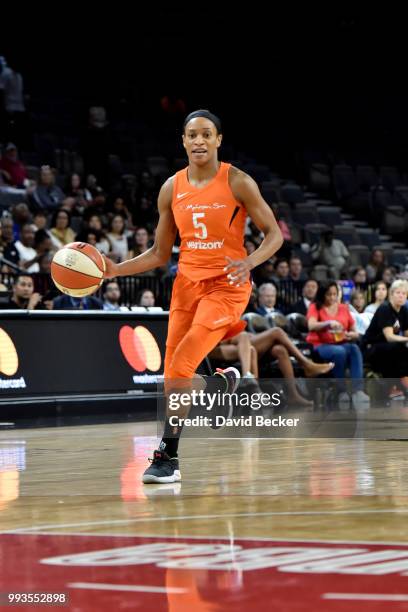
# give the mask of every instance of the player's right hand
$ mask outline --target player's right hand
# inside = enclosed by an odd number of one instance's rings
[[[111,259],[107,257],[103,254],[104,262],[105,260],[105,265],[104,278],[107,279],[116,277],[118,274],[118,265],[111,260]]]

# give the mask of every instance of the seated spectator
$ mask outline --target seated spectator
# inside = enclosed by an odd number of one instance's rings
[[[34,247],[35,238],[35,234],[33,230],[32,225],[28,223],[22,226],[20,239],[6,249],[4,255],[8,260],[12,261],[29,272],[30,273],[34,273],[39,272],[38,255]],[[15,249],[17,252],[17,262],[13,252]]]
[[[375,286],[374,295],[374,302],[370,304],[365,307],[364,312],[367,313],[374,314],[379,306],[384,303],[387,298],[387,293],[388,291],[386,283],[382,281],[378,281]]]
[[[138,294],[136,300],[136,305],[138,306],[147,307],[151,307],[155,306],[155,296],[153,292],[149,289],[142,289]]]
[[[273,279],[275,268],[273,259],[269,259],[259,266],[253,270],[253,278],[256,284],[256,285],[260,286],[264,283],[270,283]]]
[[[358,266],[354,271],[352,277],[353,283],[357,286],[361,285],[365,285],[367,282],[367,275],[366,271],[364,267]]]
[[[119,286],[117,282],[112,280],[106,282],[104,289],[103,298],[103,310],[108,311],[120,311],[120,300],[121,294]]]
[[[347,267],[349,258],[349,253],[346,247],[342,241],[334,238],[333,231],[331,230],[325,232],[321,235],[320,242],[312,248],[311,253],[312,257],[317,263],[328,266],[331,277],[338,280]]]
[[[113,201],[111,208],[111,216],[117,215],[121,215],[125,219],[127,228],[129,234],[131,229],[133,229],[133,221],[131,213],[126,205],[125,200],[121,197],[116,197]]]
[[[357,313],[363,313],[366,305],[366,300],[365,293],[362,291],[358,289],[354,289],[351,295],[350,304]]]
[[[72,208],[75,202],[75,200],[66,196],[62,190],[55,182],[55,176],[53,171],[50,166],[41,166],[39,183],[31,195],[31,202],[34,210],[43,209],[47,211],[53,211],[63,206],[68,209]]]
[[[102,254],[108,255],[111,248],[109,241],[103,228],[102,221],[98,214],[92,214],[89,218],[88,223],[88,227],[89,231],[95,231],[97,235],[97,241],[95,246]]]
[[[22,226],[31,222],[31,214],[27,204],[23,203],[15,204],[12,209],[13,227],[14,240],[19,240]]]
[[[0,160],[0,169],[6,182],[13,187],[24,188],[27,175],[25,167],[18,157],[17,146],[10,142],[6,147],[3,157]]]
[[[52,251],[45,251],[45,252],[39,255],[38,259],[39,267],[39,271],[40,273],[50,275],[51,273],[51,265],[53,258],[54,252]]]
[[[289,261],[289,279],[296,282],[303,282],[307,280],[307,275],[303,270],[303,266],[302,262],[300,258],[296,256],[292,256]]]
[[[3,217],[1,220],[1,255],[6,259],[14,263],[18,266],[19,256],[15,246],[13,231],[13,222],[11,217]],[[2,265],[1,271],[7,273],[12,271],[7,265]]]
[[[70,226],[71,222],[71,213],[64,209],[60,209],[55,211],[52,219],[50,232],[52,237],[52,241],[56,248],[59,249],[75,240],[76,235]]]
[[[133,257],[132,245],[126,235],[125,230],[125,221],[121,215],[115,215],[110,222],[110,228],[107,237],[111,245],[111,250],[108,256],[111,258],[117,263],[124,261]]]
[[[387,284],[387,286],[390,286],[396,279],[396,272],[395,268],[391,267],[385,267],[382,273],[382,275],[381,280]]]
[[[379,249],[374,249],[371,255],[370,260],[366,268],[367,278],[367,282],[371,283],[380,280],[385,267],[385,256],[383,251]]]
[[[356,329],[360,336],[364,335],[370,324],[373,315],[369,313],[363,312],[366,305],[366,298],[364,292],[358,289],[354,289],[352,292],[349,307],[351,313],[356,323]]]
[[[66,190],[67,196],[74,200],[74,204],[73,206],[76,212],[82,214],[83,212],[92,201],[92,194],[87,188],[82,186],[82,179],[78,173],[74,173],[70,175]]]
[[[42,302],[42,296],[38,293],[34,291],[34,283],[30,274],[26,273],[21,273],[15,278],[12,290],[12,296],[8,303],[3,303],[1,306],[2,309],[25,309],[30,310],[46,308]]]
[[[401,378],[403,385],[407,387],[408,375],[408,310],[405,306],[407,302],[408,284],[406,280],[395,280],[391,286],[389,292],[389,300],[382,303],[377,309],[363,339],[363,345],[365,356],[374,371],[379,373],[385,378]]]
[[[302,297],[292,306],[291,311],[297,313],[301,314],[305,316],[310,305],[314,300],[318,289],[318,285],[317,281],[313,279],[308,279],[305,283],[302,290]]]
[[[257,313],[265,316],[272,313],[279,312],[275,307],[277,299],[277,289],[275,284],[271,283],[264,283],[259,287],[258,292],[258,303],[259,305],[256,311]]]
[[[63,295],[56,297],[53,301],[53,306],[54,310],[103,310],[103,305],[102,300],[94,296],[89,296],[81,298],[77,298],[67,295]]]
[[[266,355],[270,355],[273,360],[277,359],[279,368],[288,385],[288,399],[300,407],[311,407],[313,402],[305,399],[299,392],[296,386],[294,372],[290,356],[294,357],[303,369],[306,377],[313,377],[328,373],[334,367],[333,363],[318,364],[309,359],[299,350],[282,329],[276,327],[257,334],[251,334],[244,332],[245,336],[249,338],[252,346],[256,352],[256,361]],[[241,334],[222,342],[211,352],[209,356],[218,359],[224,359],[228,361],[236,361],[240,354],[241,344],[245,344]],[[253,364],[249,373],[258,378],[258,371]],[[242,371],[248,373],[248,354]]]
[[[306,340],[313,345],[318,355],[325,361],[333,361],[335,366],[332,372],[334,378],[338,380],[339,402],[344,403],[350,401],[345,384],[345,369],[349,367],[352,387],[352,395],[353,403],[368,402],[369,398],[363,391],[363,362],[360,348],[355,342],[359,337],[354,320],[346,304],[339,303],[339,290],[337,284],[333,281],[320,285],[316,295],[315,302],[311,304],[307,314],[309,333]]]
[[[146,228],[140,227],[135,231],[135,241],[134,256],[140,255],[145,252],[149,249],[149,236]]]
[[[285,281],[289,280],[289,262],[285,259],[278,259],[275,264],[275,272],[272,279],[275,283],[279,284],[280,281]]]
[[[44,210],[39,210],[34,213],[32,222],[34,227],[33,226],[34,231],[36,231],[40,229],[44,229],[48,231],[47,228],[47,222],[48,218],[47,215]]]

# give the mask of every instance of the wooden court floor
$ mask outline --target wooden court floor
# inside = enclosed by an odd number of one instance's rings
[[[219,439],[184,439],[180,447],[182,482],[168,485],[141,485],[140,478],[157,443],[155,423],[128,423],[0,431],[0,594],[13,591],[67,593],[71,610],[133,610],[208,611],[240,609],[337,611],[408,610],[408,442],[401,440],[327,439]],[[397,433],[404,429],[406,416],[403,410],[391,421]],[[36,610],[42,607],[26,605],[18,609]]]

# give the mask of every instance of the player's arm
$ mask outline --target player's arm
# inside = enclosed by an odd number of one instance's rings
[[[136,257],[117,264],[105,257],[106,269],[105,274],[105,278],[110,278],[118,276],[123,276],[139,274],[163,265],[170,259],[173,245],[175,241],[177,230],[171,206],[172,202],[173,178],[171,177],[165,182],[160,191],[158,199],[159,220],[155,235],[155,240],[152,247],[142,254]]]
[[[230,185],[234,195],[245,207],[249,216],[258,228],[264,235],[263,241],[255,251],[244,259],[239,261],[232,261],[229,257],[226,270],[229,274],[230,282],[233,284],[238,285],[246,281],[251,270],[273,256],[283,243],[283,239],[281,231],[271,209],[263,198],[255,181],[247,174],[235,168],[231,168],[230,181]]]

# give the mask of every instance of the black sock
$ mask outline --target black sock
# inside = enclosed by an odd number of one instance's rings
[[[163,450],[172,458],[178,456],[178,451],[179,441],[183,426],[171,426],[169,422],[169,418],[167,416],[165,423],[165,425],[162,439],[159,446],[159,450]]]

